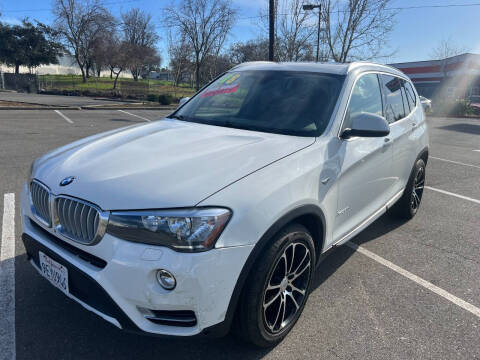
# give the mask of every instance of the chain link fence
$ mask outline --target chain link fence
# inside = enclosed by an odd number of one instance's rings
[[[13,90],[21,92],[35,93],[38,92],[38,79],[37,75],[33,74],[20,74],[8,73],[0,72],[0,88],[6,90]]]

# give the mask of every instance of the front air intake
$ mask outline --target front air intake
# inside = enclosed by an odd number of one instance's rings
[[[196,317],[193,311],[187,310],[177,310],[173,311],[157,310],[148,310],[148,314],[144,315],[145,318],[150,321],[157,324],[169,326],[186,327],[194,327],[197,323]]]

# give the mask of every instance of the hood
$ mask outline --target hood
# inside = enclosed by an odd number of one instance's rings
[[[34,164],[33,177],[46,184],[56,194],[64,194],[80,198],[96,204],[105,210],[122,210],[185,207],[194,206],[207,197],[241,178],[277,160],[312,144],[315,140],[311,138],[257,132],[185,122],[171,119],[166,119],[143,125],[119,129],[87,138],[55,150],[38,159]],[[60,180],[71,176],[75,177],[74,181],[66,186],[59,186]]]

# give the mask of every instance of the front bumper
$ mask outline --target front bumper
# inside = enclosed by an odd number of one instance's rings
[[[241,271],[254,245],[214,249],[199,253],[179,253],[167,248],[128,242],[106,234],[98,244],[93,246],[85,246],[72,241],[60,240],[51,229],[47,229],[33,221],[34,217],[31,213],[26,185],[22,195],[22,206],[23,240],[31,263],[38,269],[38,252],[41,251],[68,269],[70,296],[86,308],[98,314],[106,320],[123,329],[138,331],[161,335],[188,336],[195,335],[224,321],[234,288]],[[159,324],[148,319],[155,310],[176,313],[189,311],[194,313],[197,322],[192,326],[180,326]],[[177,282],[176,288],[171,291],[164,290],[156,280],[155,274],[158,269],[166,269],[175,275]]]

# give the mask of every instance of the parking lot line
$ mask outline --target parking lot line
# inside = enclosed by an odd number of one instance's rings
[[[8,193],[4,195],[4,206],[0,250],[0,339],[0,350],[1,358],[11,360],[15,359],[16,355],[15,338],[15,233],[15,193]]]
[[[479,200],[465,196],[458,194],[435,188],[429,186],[425,186],[426,190],[427,189],[441,193],[452,196],[469,201],[479,204],[480,204],[480,200]]]
[[[461,165],[470,167],[479,168],[480,170],[480,166],[476,165],[468,164],[451,160],[441,158],[430,156],[428,157],[430,158],[446,162],[453,163],[459,165]],[[476,151],[475,149],[474,151]]]
[[[63,114],[58,110],[54,110],[54,112],[55,112],[59,115],[65,120],[69,123],[72,124],[73,124],[73,121]]]
[[[139,118],[148,122],[150,122],[152,121],[146,118],[132,113],[122,110],[117,110],[120,112],[133,116]]]
[[[437,286],[404,269],[398,266],[374,253],[356,244],[349,241],[346,245],[373,260],[387,267],[423,287],[440,296],[480,318],[480,308],[477,307],[459,298]]]

